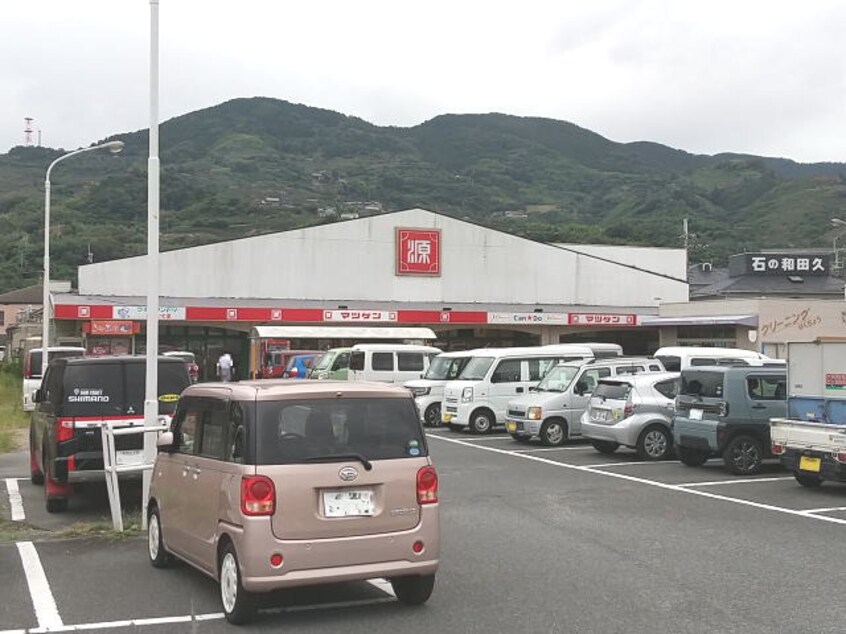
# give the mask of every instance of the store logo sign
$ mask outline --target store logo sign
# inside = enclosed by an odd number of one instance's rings
[[[441,276],[441,231],[437,229],[420,229],[396,228],[396,275],[408,275]]]

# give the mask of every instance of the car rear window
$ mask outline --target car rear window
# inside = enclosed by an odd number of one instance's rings
[[[413,401],[405,398],[334,398],[308,400],[260,401],[256,404],[257,422],[256,464],[291,464],[308,462],[314,459],[359,455],[368,460],[396,459],[429,455]]]
[[[42,358],[42,350],[32,350],[30,353],[30,359],[31,377],[36,378],[41,376]],[[65,358],[80,357],[84,356],[83,350],[75,351],[70,350],[58,351],[49,350],[48,355],[48,361],[60,358]]]
[[[144,414],[146,368],[144,363],[115,363],[99,363],[69,365],[64,374],[64,383],[62,389],[62,415],[84,417],[134,415]],[[183,389],[189,385],[190,380],[183,362],[175,360],[169,363],[160,363],[158,370],[159,414],[172,414],[179,396]]]
[[[678,356],[673,356],[664,355],[655,357],[662,362],[664,368],[668,371],[676,371],[676,372],[681,370],[681,358]]]
[[[723,372],[712,372],[701,370],[697,371],[686,371],[681,374],[681,385],[679,394],[696,397],[713,398],[722,398],[723,394],[723,380],[725,376]]]
[[[597,386],[592,395],[595,398],[599,398],[607,400],[626,400],[631,390],[631,384],[622,382],[610,382],[600,381]]]

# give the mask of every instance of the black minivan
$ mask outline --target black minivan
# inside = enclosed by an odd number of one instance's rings
[[[104,471],[101,428],[106,421],[118,427],[140,426],[144,424],[146,358],[142,356],[110,356],[94,358],[60,358],[50,362],[41,387],[35,394],[36,407],[30,425],[30,470],[32,483],[45,485],[46,505],[48,512],[65,511],[75,482],[104,481]],[[191,382],[185,363],[181,358],[160,356],[158,363],[158,387],[159,415],[171,417],[181,393]],[[131,464],[143,459],[143,434],[115,436],[118,464]]]

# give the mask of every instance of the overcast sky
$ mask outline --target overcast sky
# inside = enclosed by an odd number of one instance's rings
[[[570,121],[618,142],[648,140],[696,153],[738,152],[790,158],[802,162],[846,160],[846,3],[836,1],[604,0],[462,0],[417,2],[372,0],[240,0],[160,0],[160,107],[161,121],[239,97],[266,96],[354,115],[379,125],[414,126],[440,114],[500,112]],[[0,0],[0,154],[24,142],[24,118],[30,116],[44,146],[73,149],[112,135],[149,127],[150,6],[148,0]]]

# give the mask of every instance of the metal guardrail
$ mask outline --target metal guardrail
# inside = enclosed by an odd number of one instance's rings
[[[169,420],[163,417],[159,419],[160,425],[156,427],[137,426],[116,428],[114,423],[103,421],[101,428],[104,468],[112,520],[114,530],[121,532],[124,530],[123,524],[122,507],[119,488],[119,473],[142,473],[153,469],[153,463],[145,463],[122,465],[117,465],[117,453],[115,445],[115,437],[119,436],[144,433],[154,433],[159,434],[169,429]]]

